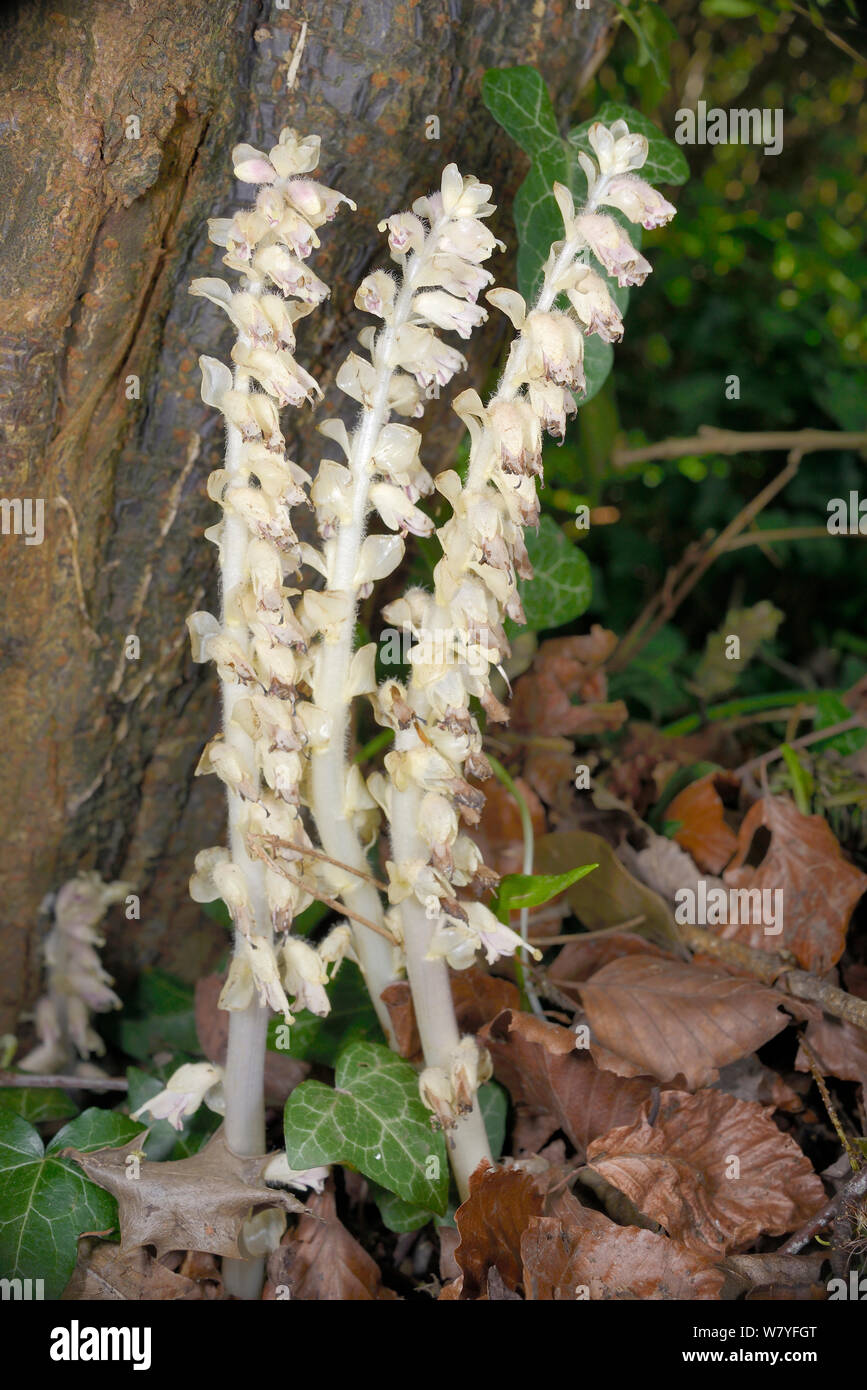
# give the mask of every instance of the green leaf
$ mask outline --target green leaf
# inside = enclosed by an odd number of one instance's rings
[[[502,923],[508,924],[510,912],[543,905],[596,868],[597,864],[580,865],[562,874],[509,874],[501,879],[494,902],[494,910]]]
[[[501,1156],[505,1139],[508,1104],[508,1097],[504,1088],[495,1082],[488,1082],[480,1087],[478,1093],[479,1104],[492,1155],[495,1161]]]
[[[132,1057],[147,1062],[160,1050],[183,1053],[193,1056],[201,1054],[194,1019],[193,988],[159,969],[143,973],[129,1011],[124,1014],[118,1029],[118,1041],[123,1050]]]
[[[404,1199],[439,1213],[445,1210],[448,1194],[448,1167],[443,1134],[431,1130],[430,1115],[419,1098],[417,1074],[411,1065],[383,1046],[357,1041],[342,1051],[337,1063],[334,1090],[314,1080],[301,1083],[290,1095],[284,1111],[286,1155],[290,1166],[301,1170],[334,1163],[345,1163]]]
[[[382,1219],[387,1228],[397,1233],[404,1233],[417,1230],[431,1222],[441,1225],[454,1225],[453,1212],[457,1201],[453,1197],[444,1213],[405,1200],[375,1183],[371,1183],[371,1194],[378,1208]],[[494,1082],[489,1082],[479,1088],[478,1096],[480,1109],[494,1160],[498,1159],[502,1152],[505,1138],[508,1107],[508,1097],[504,1088]]]
[[[83,1232],[108,1230],[117,1224],[117,1209],[114,1197],[86,1179],[73,1160],[60,1157],[60,1150],[70,1146],[84,1152],[125,1143],[142,1128],[118,1112],[89,1109],[62,1129],[44,1150],[39,1134],[27,1121],[7,1110],[0,1111],[0,1267],[5,1278],[43,1279],[46,1298],[59,1299],[76,1264],[78,1238]]]
[[[599,109],[593,118],[571,129],[567,137],[569,146],[575,154],[582,151],[593,157],[588,135],[591,126],[598,122],[609,126],[618,120],[625,120],[631,132],[644,135],[648,141],[648,157],[641,169],[636,171],[641,178],[654,185],[662,183],[678,186],[684,184],[689,177],[689,166],[681,148],[661,132],[653,122],[636,109],[622,103],[607,101]],[[577,196],[586,196],[586,182],[572,191]]]
[[[513,212],[519,242],[518,263],[518,286],[528,303],[534,299],[541,281],[543,267],[552,243],[563,236],[563,221],[552,192],[554,182],[570,184],[570,161],[567,148],[559,133],[549,93],[541,75],[530,65],[487,70],[483,80],[482,93],[485,104],[496,120],[531,158],[531,168],[515,197]]]
[[[818,730],[835,725],[851,717],[852,711],[835,692],[821,691],[810,697],[815,700],[816,712],[813,729]],[[813,753],[833,749],[844,756],[849,756],[861,750],[867,740],[867,730],[854,729],[825,740],[818,741],[812,748]]]
[[[268,1047],[285,1055],[334,1067],[339,1050],[350,1041],[383,1042],[383,1034],[360,970],[352,961],[344,961],[337,976],[326,988],[331,1004],[331,1010],[327,1016],[321,1018],[306,1011],[299,1013],[296,1022],[288,1028],[279,1017],[270,1020],[268,1030]],[[278,1046],[278,1040],[285,1040],[288,1034],[289,1046]]]
[[[542,514],[538,534],[530,531],[526,534],[527,551],[534,570],[534,578],[529,581],[520,580],[518,586],[526,616],[527,626],[535,631],[558,627],[572,621],[584,613],[591,601],[592,589],[589,561],[581,548],[571,543],[551,516]]]
[[[53,1121],[70,1118],[77,1114],[77,1106],[63,1090],[58,1088],[24,1087],[0,1088],[0,1106],[12,1111],[31,1124],[35,1125],[45,1121]]]
[[[562,144],[551,99],[544,81],[537,69],[527,64],[497,69],[489,69],[485,74],[482,86],[482,95],[485,105],[497,121],[532,159],[544,165],[548,161],[557,162],[563,155]]]
[[[687,642],[679,629],[668,623],[649,640],[643,649],[631,658],[627,667],[613,676],[609,684],[609,699],[638,700],[649,710],[654,720],[662,720],[684,705],[683,681],[675,666],[687,652]]]

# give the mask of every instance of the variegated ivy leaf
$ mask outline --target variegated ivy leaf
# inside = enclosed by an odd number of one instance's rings
[[[405,1200],[439,1213],[445,1211],[448,1193],[448,1165],[443,1135],[431,1129],[431,1116],[419,1098],[417,1074],[411,1065],[383,1046],[358,1041],[345,1048],[338,1058],[333,1089],[316,1081],[303,1082],[291,1093],[284,1111],[286,1153],[289,1165],[297,1171],[340,1162],[352,1167]]]

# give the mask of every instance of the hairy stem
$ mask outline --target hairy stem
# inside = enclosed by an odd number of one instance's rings
[[[357,589],[354,581],[365,532],[368,511],[372,456],[381,430],[389,416],[388,396],[394,369],[391,364],[397,331],[410,318],[414,288],[419,272],[438,241],[442,223],[434,223],[422,252],[409,258],[392,317],[375,342],[373,360],[378,372],[374,397],[363,413],[352,439],[349,467],[353,483],[353,513],[350,523],[340,526],[329,581],[330,590],[351,596],[337,642],[323,644],[315,680],[314,703],[330,716],[331,735],[328,747],[312,755],[312,809],[323,847],[331,856],[358,871],[367,868],[360,840],[344,809],[350,710],[344,693],[353,652]],[[380,995],[394,976],[391,947],[387,941],[359,925],[353,925],[355,948],[378,1018],[391,1044],[394,1040],[390,1017]],[[340,895],[347,907],[374,921],[382,922],[382,905],[377,891],[359,878]]]
[[[448,1072],[452,1055],[460,1040],[446,962],[441,959],[426,959],[437,920],[429,920],[424,907],[413,897],[403,903],[401,908],[407,971],[419,1033],[427,1067],[443,1067]],[[447,1134],[450,1160],[462,1201],[469,1196],[469,1176],[483,1160],[493,1161],[476,1095],[471,1113],[462,1117]],[[391,822],[392,851],[396,862],[404,863],[427,859],[427,850],[416,830],[421,798],[418,789],[412,786],[394,796],[394,804],[398,809]]]
[[[228,1146],[238,1154],[253,1155],[265,1153],[264,1074],[267,1023],[270,1011],[255,999],[245,1010],[230,1011],[228,1048],[224,1077],[226,1104],[225,1132]],[[249,858],[243,832],[244,800],[237,792],[227,788],[229,844],[233,862],[242,868],[253,912],[256,934],[272,940],[272,929],[266,894],[263,865]],[[240,518],[228,514],[224,524],[221,567],[223,625],[247,650],[247,630],[230,621],[228,599],[246,575],[248,536],[246,525]],[[264,1279],[264,1261],[259,1258],[251,1260],[223,1260],[223,1279],[228,1292],[238,1298],[258,1299]],[[246,766],[255,766],[253,742],[233,716],[235,704],[247,693],[238,682],[223,684],[223,725],[226,742],[238,750]],[[227,425],[226,471],[237,474],[241,457],[241,434],[235,426]],[[248,390],[247,373],[235,371],[235,389]],[[235,932],[235,950],[239,944],[239,932]]]

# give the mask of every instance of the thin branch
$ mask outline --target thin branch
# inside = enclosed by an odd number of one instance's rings
[[[851,1023],[867,1032],[867,1001],[847,993],[814,974],[795,968],[781,956],[749,947],[740,942],[723,938],[713,932],[687,924],[680,924],[678,929],[685,944],[694,952],[718,958],[726,964],[754,975],[768,986],[777,989],[780,993],[820,1004],[826,1013]]]
[[[248,839],[250,843],[254,842],[275,847],[283,847],[291,849],[301,859],[308,857],[319,859],[358,877],[365,880],[384,892],[388,892],[388,885],[371,874],[365,871],[330,856],[324,852],[311,846],[300,848],[291,842],[274,835],[266,835],[254,836],[250,835]]]
[[[621,641],[606,665],[609,673],[621,670],[670,618],[714,562],[734,538],[740,534],[796,474],[803,454],[800,450],[791,453],[784,469],[761,490],[735,517],[715,539],[706,540],[703,547],[694,545],[688,548],[682,560],[668,574],[659,593],[648,605]]]
[[[123,1078],[93,1077],[58,1075],[31,1075],[26,1073],[1,1070],[0,1075],[0,1086],[9,1087],[23,1087],[73,1089],[96,1092],[118,1091],[123,1092],[128,1091],[128,1081]]]
[[[688,438],[673,438],[637,448],[614,448],[610,461],[615,468],[624,468],[634,463],[716,453],[730,455],[745,452],[784,451],[796,450],[800,455],[831,450],[867,449],[867,432],[820,431],[807,429],[793,432],[744,432],[718,429],[713,427],[700,427],[698,435]]]
[[[866,718],[861,714],[855,714],[849,718],[802,736],[787,743],[785,747],[794,750],[802,749],[849,731],[864,727]],[[746,762],[733,771],[732,776],[743,777],[783,756],[783,745]]]
[[[796,1255],[822,1230],[829,1225],[845,1202],[852,1198],[864,1196],[867,1192],[867,1164],[857,1172],[851,1175],[834,1196],[829,1199],[822,1208],[794,1233],[776,1253],[780,1255]]]
[[[252,854],[279,874],[300,887],[313,898],[342,915],[364,926],[393,943],[394,939],[392,934],[369,919],[347,908],[337,900],[327,896],[316,888],[306,883],[302,877],[293,874],[280,862],[269,857],[264,847],[251,838],[250,847]]]

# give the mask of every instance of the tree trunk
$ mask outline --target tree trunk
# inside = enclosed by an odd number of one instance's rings
[[[0,534],[0,721],[5,741],[0,802],[0,873],[4,932],[0,952],[0,1030],[10,1029],[39,988],[40,901],[82,867],[130,880],[141,897],[141,921],[113,920],[108,959],[123,986],[142,965],[157,963],[191,979],[225,949],[225,937],[186,897],[194,852],[223,839],[224,801],[216,778],[193,781],[193,769],[214,722],[217,680],[190,662],[184,618],[196,608],[216,605],[214,555],[201,533],[217,516],[203,485],[222,455],[221,418],[199,401],[198,353],[226,355],[230,334],[217,310],[185,292],[191,276],[220,274],[219,251],[206,240],[206,217],[227,214],[240,200],[228,156],[239,139],[268,148],[284,123],[322,136],[321,178],[355,198],[360,209],[326,229],[314,269],[333,287],[329,304],[299,325],[299,360],[327,385],[363,321],[351,303],[357,280],[384,255],[376,222],[438,184],[441,167],[450,160],[493,183],[501,236],[515,243],[508,208],[527,164],[480,103],[480,82],[487,66],[538,65],[565,121],[606,47],[613,11],[603,2],[585,10],[559,0],[305,0],[306,38],[291,90],[286,87],[302,24],[283,7],[235,0],[40,0],[8,10],[0,26],[5,140],[0,156],[3,232],[0,256],[2,498],[44,501],[44,535]],[[445,400],[430,403],[424,426],[428,466],[449,462],[462,428]],[[302,466],[316,465],[316,435],[308,412],[288,412],[289,446]],[[467,353],[477,363],[496,355],[495,316]],[[498,283],[513,284],[513,263],[499,258]],[[345,408],[330,392],[318,416]]]

